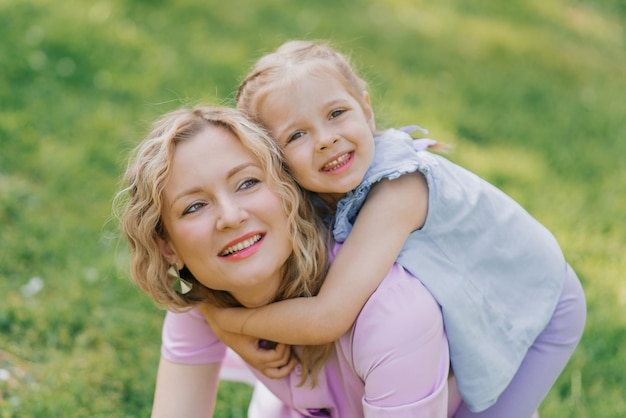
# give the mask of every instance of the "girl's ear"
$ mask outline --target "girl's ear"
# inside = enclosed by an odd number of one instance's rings
[[[157,241],[161,253],[167,262],[171,265],[177,264],[178,269],[182,269],[183,265],[182,261],[178,257],[174,249],[168,241],[158,236]]]
[[[373,109],[371,105],[371,100],[368,92],[364,90],[364,101],[363,110],[365,115],[367,119],[368,124],[372,132],[376,132],[375,121],[375,117]]]

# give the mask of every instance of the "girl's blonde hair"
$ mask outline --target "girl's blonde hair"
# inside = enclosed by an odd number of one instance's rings
[[[259,110],[268,93],[280,85],[291,82],[296,84],[298,75],[308,76],[335,77],[362,106],[366,105],[365,100],[366,82],[356,74],[347,57],[337,51],[327,44],[307,41],[288,41],[282,45],[275,51],[260,58],[239,86],[236,94],[237,106],[255,120],[262,123],[258,118]]]
[[[167,273],[169,266],[160,251],[158,240],[166,238],[167,234],[161,219],[164,189],[172,168],[172,161],[176,145],[194,137],[208,127],[214,126],[222,128],[234,134],[248,151],[256,158],[267,176],[268,186],[280,195],[288,221],[293,250],[285,265],[283,277],[275,301],[316,295],[322,284],[327,270],[328,256],[326,228],[316,214],[312,204],[290,175],[283,163],[281,150],[265,131],[252,122],[236,109],[208,107],[196,107],[191,109],[182,109],[166,114],[154,124],[153,129],[132,153],[124,178],[124,187],[115,197],[115,207],[131,253],[130,268],[132,280],[159,304],[173,311],[180,311],[199,303],[210,303],[223,307],[241,305],[227,292],[208,289],[197,281],[188,269],[181,270],[181,275],[193,284],[192,291],[184,295],[176,292]],[[317,373],[331,353],[332,343],[322,346],[303,347],[299,354],[303,368],[302,383],[310,375],[315,383]]]

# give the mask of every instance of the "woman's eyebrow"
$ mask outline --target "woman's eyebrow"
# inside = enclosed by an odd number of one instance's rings
[[[232,168],[227,172],[226,177],[228,179],[249,167],[259,167],[257,164],[251,161],[247,161]],[[191,187],[193,188],[186,189],[177,194],[172,200],[171,204],[168,206],[173,207],[177,200],[178,200],[185,196],[199,192],[202,189],[198,187]]]
[[[258,167],[258,165],[251,161],[250,161],[243,163],[236,166],[231,169],[227,172],[227,178],[230,178],[239,172],[251,166],[256,167]]]
[[[170,205],[170,209],[174,207],[175,203],[180,199],[188,195],[196,193],[200,191],[200,188],[196,187],[186,189],[176,195],[172,200]]]

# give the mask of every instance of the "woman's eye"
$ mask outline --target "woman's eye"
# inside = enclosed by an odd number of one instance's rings
[[[260,180],[253,178],[249,178],[251,179],[247,179],[240,183],[239,188],[240,189],[248,189],[255,186],[256,184],[260,183]]]
[[[343,114],[346,110],[344,109],[335,109],[337,110],[333,110],[330,114],[330,119],[333,119]]]
[[[287,143],[291,142],[300,138],[305,134],[301,131],[298,131],[293,134],[288,138]]]
[[[193,213],[202,208],[205,205],[202,203],[194,203],[186,208],[183,213],[183,215],[185,215]]]

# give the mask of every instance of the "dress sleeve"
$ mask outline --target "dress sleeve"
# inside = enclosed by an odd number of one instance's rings
[[[166,312],[162,333],[162,342],[161,353],[164,358],[174,363],[193,364],[202,364],[218,362],[224,358],[226,350],[226,346],[216,337],[211,328],[202,315],[197,310],[193,309],[183,313]]]
[[[432,417],[443,418],[447,417],[448,391],[449,353],[440,309],[431,295],[418,280],[411,276],[397,264],[391,271],[363,309],[353,328],[351,342],[352,364],[355,371],[365,383],[365,394],[362,402],[365,417]]]
[[[375,150],[373,160],[361,183],[355,189],[350,191],[338,202],[333,225],[333,236],[336,242],[344,242],[351,231],[359,211],[365,202],[370,190],[374,184],[384,179],[392,180],[406,174],[418,171],[425,171],[429,168],[421,162],[420,153],[437,142],[428,138],[413,140],[407,133],[397,130],[391,129],[386,131],[375,139]]]

